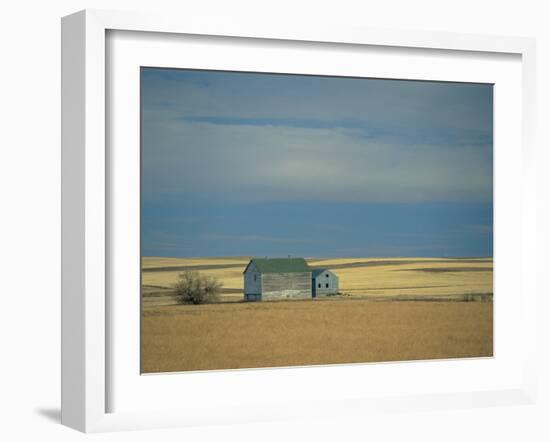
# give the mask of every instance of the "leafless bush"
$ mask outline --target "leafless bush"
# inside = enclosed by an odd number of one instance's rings
[[[179,281],[175,284],[177,302],[181,304],[200,304],[211,303],[219,301],[222,283],[213,277],[205,276],[195,271],[185,271],[179,275]]]

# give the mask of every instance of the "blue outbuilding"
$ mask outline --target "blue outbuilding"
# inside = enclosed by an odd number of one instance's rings
[[[314,298],[320,296],[334,295],[338,293],[339,287],[339,279],[334,273],[327,269],[312,269],[312,295]]]

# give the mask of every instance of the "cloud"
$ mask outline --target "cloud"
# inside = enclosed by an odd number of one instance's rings
[[[397,201],[490,201],[492,197],[492,88],[488,85],[276,75],[145,69],[142,75],[142,145],[143,193],[146,199],[168,194],[259,201],[270,200]]]
[[[324,128],[308,128],[277,125],[218,124],[199,122],[161,120],[146,125],[143,154],[143,188],[146,194],[191,193],[207,196],[232,194],[236,199],[325,199],[345,201],[410,201],[453,200],[488,201],[492,195],[492,175],[491,146],[456,145],[450,141],[446,144],[414,143],[385,136],[366,136],[362,130],[342,127]]]
[[[145,117],[162,118],[228,119],[271,120],[313,122],[354,122],[362,125],[366,122],[377,128],[412,132],[416,129],[423,129],[452,131],[456,135],[464,131],[490,136],[492,131],[492,87],[488,85],[455,83],[323,77],[288,75],[252,74],[199,71],[144,69],[142,95]]]

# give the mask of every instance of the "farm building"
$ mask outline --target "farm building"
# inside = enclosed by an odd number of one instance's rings
[[[303,258],[256,258],[251,260],[243,272],[244,278],[244,301],[287,299],[303,299],[312,298],[312,271],[306,262]]]
[[[339,286],[339,282],[338,278],[334,273],[327,269],[313,269],[312,272],[312,297],[331,295],[338,293]]]
[[[287,299],[305,299],[336,294],[339,289],[339,279],[334,273],[327,269],[311,269],[303,258],[256,258],[251,260],[243,272],[244,278],[244,301],[251,301]]]

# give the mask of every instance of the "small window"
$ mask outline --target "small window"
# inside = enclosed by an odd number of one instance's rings
[[[327,283],[325,284],[326,288],[329,288],[329,284]]]
[[[321,288],[321,284],[319,282],[318,287],[319,288]]]
[[[257,279],[257,274],[254,274],[254,281],[258,280]]]
[[[328,278],[329,276],[328,272],[327,274],[324,275]]]

